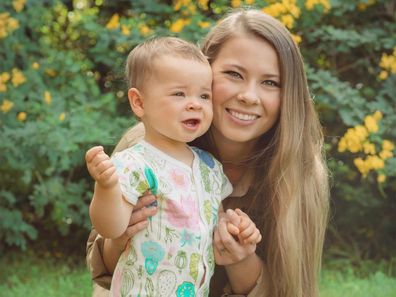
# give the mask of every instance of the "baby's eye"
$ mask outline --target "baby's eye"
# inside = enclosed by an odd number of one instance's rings
[[[237,72],[233,71],[229,70],[231,71],[225,71],[225,73],[232,77],[240,79],[242,79],[242,76]]]
[[[280,87],[280,83],[277,82],[273,80],[267,80],[263,81],[263,84],[266,85],[273,87],[281,88]]]
[[[211,95],[209,94],[203,94],[199,97],[201,97],[201,99],[210,100],[211,99]]]
[[[176,92],[171,95],[173,96],[180,96],[184,97],[185,96],[184,92]]]

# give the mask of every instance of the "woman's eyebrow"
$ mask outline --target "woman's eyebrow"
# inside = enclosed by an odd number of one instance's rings
[[[226,67],[236,68],[238,70],[242,72],[247,72],[246,68],[238,64],[232,63],[228,64],[225,64]],[[264,77],[269,78],[280,78],[280,74],[273,73],[269,72],[265,72],[261,75]]]

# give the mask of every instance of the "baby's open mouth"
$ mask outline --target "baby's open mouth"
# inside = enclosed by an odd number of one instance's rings
[[[188,127],[194,128],[195,127],[198,125],[199,125],[200,121],[199,119],[189,119],[182,122]]]

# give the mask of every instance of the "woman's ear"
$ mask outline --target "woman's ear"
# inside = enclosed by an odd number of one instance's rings
[[[131,108],[135,115],[140,118],[144,115],[144,104],[142,95],[138,89],[134,88],[130,88],[128,91],[128,97]]]

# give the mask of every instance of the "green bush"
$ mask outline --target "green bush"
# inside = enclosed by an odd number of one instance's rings
[[[123,76],[123,64],[129,50],[148,37],[162,35],[175,35],[195,42],[200,40],[216,22],[232,7],[249,6],[262,9],[280,20],[290,29],[304,56],[312,95],[324,127],[328,165],[332,173],[332,202],[333,214],[330,224],[327,250],[329,254],[357,258],[388,257],[394,253],[396,227],[392,222],[396,208],[396,160],[395,156],[396,122],[396,9],[392,1],[380,0],[301,0],[263,1],[189,0],[157,1],[153,0],[109,1],[100,0],[50,1],[30,1],[14,0],[0,3],[0,143],[0,186],[0,238],[2,247],[11,246],[25,248],[27,240],[34,241],[43,234],[68,235],[71,230],[85,230],[89,229],[88,206],[92,190],[92,182],[85,169],[84,153],[87,148],[96,143],[104,144],[108,150],[112,149],[124,130],[134,122],[126,100],[126,89]]]

